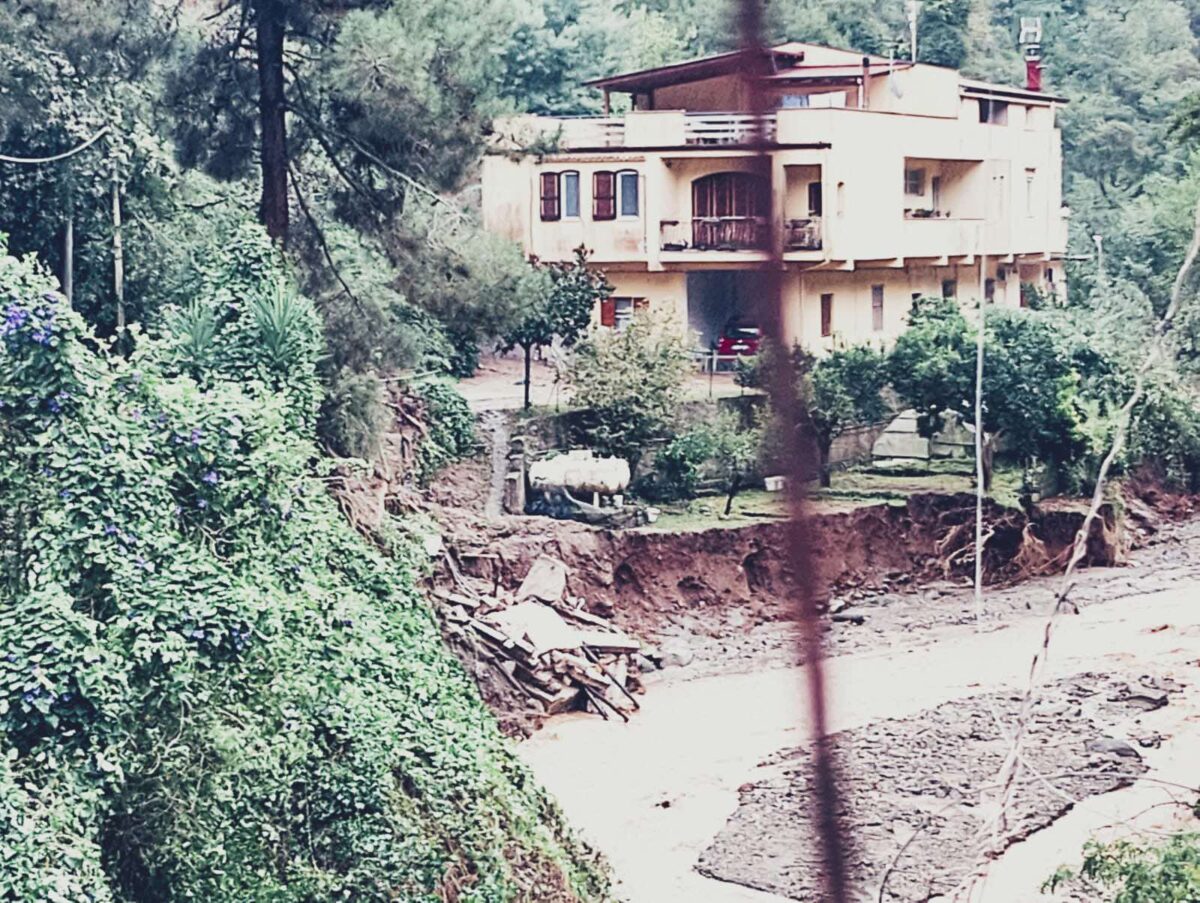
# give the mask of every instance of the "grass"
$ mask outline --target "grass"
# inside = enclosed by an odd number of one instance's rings
[[[935,461],[888,469],[863,466],[835,472],[830,487],[821,489],[814,487],[809,496],[814,512],[831,513],[878,504],[902,504],[912,495],[925,492],[944,493],[973,493],[975,489],[973,463],[969,461]],[[723,516],[725,496],[707,496],[682,503],[662,506],[662,513],[656,523],[647,529],[679,532],[738,527],[784,519],[787,515],[786,497],[783,493],[749,489],[737,495],[730,517]],[[1001,466],[995,471],[990,497],[1002,505],[1017,507],[1022,475],[1020,469]]]

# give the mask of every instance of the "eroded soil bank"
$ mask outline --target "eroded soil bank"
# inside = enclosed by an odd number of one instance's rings
[[[792,617],[789,589],[799,576],[811,581],[823,599],[839,599],[834,607],[883,592],[911,590],[930,581],[958,582],[973,571],[973,496],[920,494],[901,504],[878,504],[811,516],[816,574],[798,575],[789,569],[786,552],[788,526],[782,520],[736,528],[673,532],[650,529],[615,531],[541,518],[480,519],[458,511],[445,523],[462,571],[497,586],[515,588],[538,555],[549,554],[570,567],[569,594],[585,599],[590,610],[612,618],[621,628],[654,642],[686,632],[714,636]],[[1053,571],[1062,563],[1083,517],[1084,505],[1053,501],[1028,514],[988,503],[985,572],[989,583],[1005,583]],[[1112,565],[1154,532],[1157,515],[1145,505],[1138,505],[1138,517],[1119,517],[1109,505],[1093,527],[1085,565]]]

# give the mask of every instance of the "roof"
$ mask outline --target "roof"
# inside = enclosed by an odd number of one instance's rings
[[[786,42],[764,50],[763,54],[769,59],[773,73],[765,77],[772,82],[837,82],[860,78],[865,66],[872,75],[931,65],[887,58],[851,50],[801,42]],[[664,66],[624,73],[589,81],[583,84],[606,90],[633,93],[648,93],[659,88],[746,71],[745,54],[741,51],[732,51]],[[960,87],[964,94],[1065,104],[1065,98],[1043,92],[960,77]]]
[[[620,74],[584,82],[586,86],[633,93],[644,93],[660,88],[743,71],[746,54],[742,51],[733,51],[711,56],[697,58],[669,65]],[[787,44],[765,50],[764,54],[776,68],[787,68],[797,62],[796,55],[787,50]]]
[[[964,94],[975,96],[993,96],[1005,99],[1013,99],[1035,101],[1040,101],[1048,103],[1069,103],[1067,98],[1042,91],[1034,91],[1029,89],[965,78],[960,78],[960,86]]]

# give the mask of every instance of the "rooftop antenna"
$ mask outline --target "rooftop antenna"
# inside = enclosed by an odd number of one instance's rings
[[[906,6],[908,22],[911,62],[916,63],[918,55],[918,23],[921,6],[920,0],[907,0]]]

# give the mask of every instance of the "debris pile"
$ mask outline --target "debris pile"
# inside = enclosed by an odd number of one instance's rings
[[[585,600],[567,595],[567,566],[549,555],[537,558],[514,594],[497,587],[486,593],[467,581],[448,554],[446,558],[456,589],[434,587],[445,632],[454,644],[468,651],[485,697],[497,695],[487,692],[488,670],[506,684],[526,705],[526,713],[541,716],[579,709],[594,711],[607,720],[614,714],[627,721],[629,712],[640,708],[635,695],[641,692],[640,672],[656,667],[637,640],[586,610]]]

